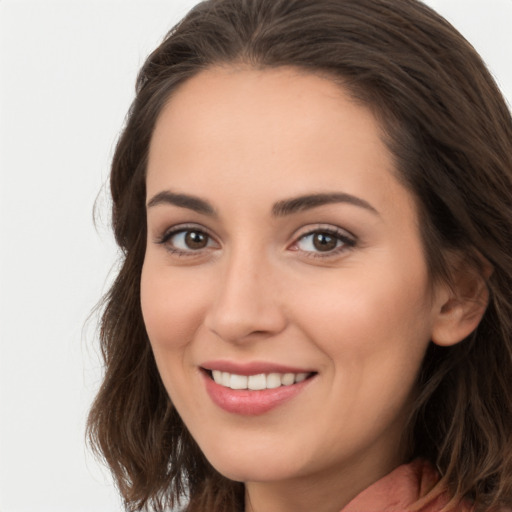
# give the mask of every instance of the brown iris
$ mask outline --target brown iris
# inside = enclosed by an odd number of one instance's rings
[[[330,251],[336,248],[338,240],[333,236],[327,233],[315,233],[313,239],[313,244],[315,248],[319,251],[324,252]]]
[[[208,243],[208,236],[204,233],[196,231],[187,231],[185,237],[185,242],[187,246],[191,249],[197,249],[195,250],[201,249],[206,247]]]

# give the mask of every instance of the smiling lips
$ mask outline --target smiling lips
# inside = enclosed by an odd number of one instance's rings
[[[214,403],[227,412],[244,415],[259,415],[271,410],[299,394],[310,382],[317,372],[294,371],[290,368],[256,364],[245,366],[235,365],[227,363],[215,363],[203,366],[203,376],[207,392]]]
[[[274,389],[283,386],[289,386],[306,380],[309,374],[304,372],[298,373],[271,373],[267,374],[263,373],[247,376],[217,370],[212,371],[213,380],[220,385],[235,390],[241,390],[245,389],[254,390]]]

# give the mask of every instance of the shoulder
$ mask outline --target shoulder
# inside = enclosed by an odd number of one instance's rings
[[[445,488],[440,484],[440,476],[430,463],[421,459],[416,459],[410,463],[402,465],[370,486],[353,499],[341,512],[458,512],[472,512],[472,506],[466,502],[452,502]]]

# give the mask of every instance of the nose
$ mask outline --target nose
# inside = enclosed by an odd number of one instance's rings
[[[279,283],[275,278],[275,273],[267,259],[250,251],[234,253],[224,261],[216,278],[216,288],[213,299],[205,316],[205,325],[209,330],[222,339],[234,343],[243,343],[253,340],[272,337],[282,331],[286,326],[286,317],[283,306]]]

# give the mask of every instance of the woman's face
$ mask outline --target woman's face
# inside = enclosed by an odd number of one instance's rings
[[[252,483],[323,480],[345,474],[363,487],[401,462],[403,455],[400,441],[418,370],[430,339],[439,301],[432,296],[413,197],[394,176],[394,160],[382,141],[379,126],[369,110],[351,101],[341,88],[329,80],[290,68],[267,70],[216,68],[204,71],[184,84],[172,97],[157,122],[150,149],[147,178],[148,239],[141,284],[141,297],[144,319],[162,380],[184,422],[212,465],[229,478]]]

